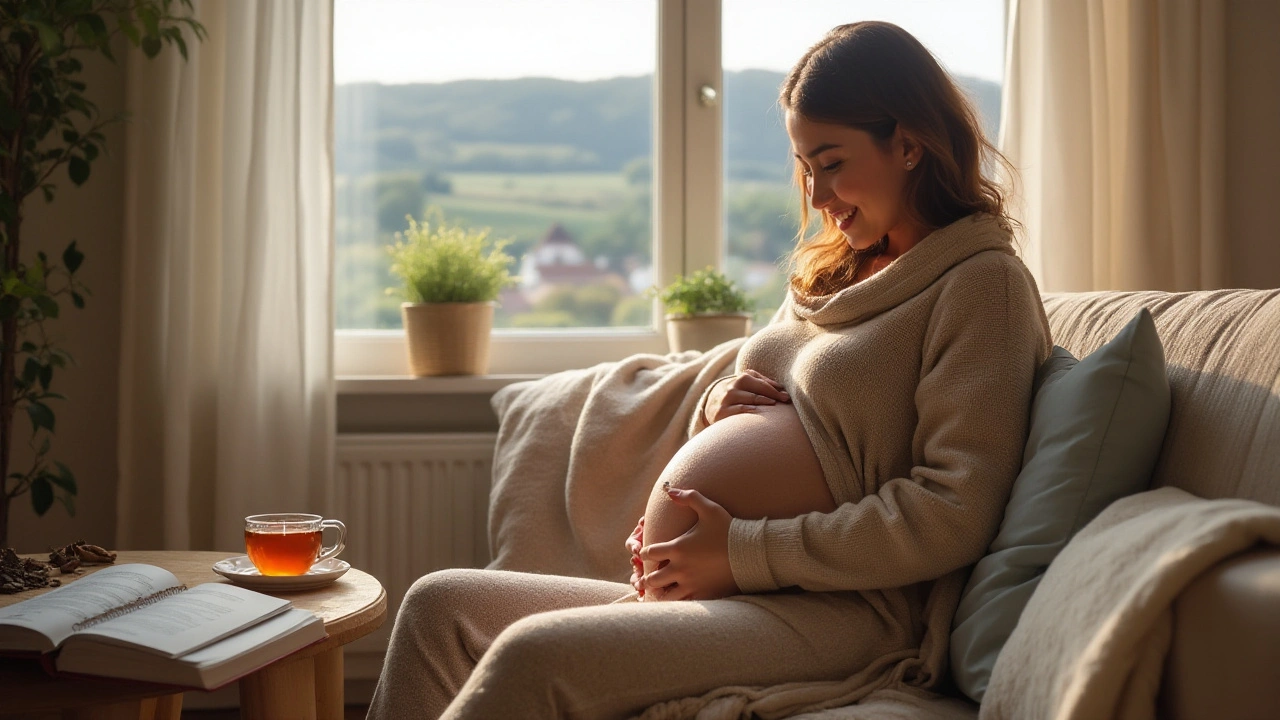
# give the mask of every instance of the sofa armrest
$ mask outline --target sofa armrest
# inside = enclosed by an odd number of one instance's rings
[[[1161,685],[1161,716],[1179,720],[1204,717],[1222,720],[1275,717],[1280,707],[1280,549],[1270,548],[1242,553],[1212,567],[1191,584],[1174,602],[1174,634]]]

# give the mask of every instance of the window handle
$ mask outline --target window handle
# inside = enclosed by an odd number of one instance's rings
[[[698,97],[698,101],[702,106],[710,108],[715,106],[718,102],[718,93],[715,88],[708,84],[704,84],[699,88]]]

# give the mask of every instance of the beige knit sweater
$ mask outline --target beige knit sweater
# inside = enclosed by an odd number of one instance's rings
[[[729,542],[731,569],[742,592],[754,593],[792,586],[818,591],[898,588],[941,578],[931,586],[896,595],[911,603],[929,625],[948,621],[964,580],[964,569],[979,559],[994,536],[1022,458],[1034,372],[1051,350],[1050,334],[1035,282],[1012,250],[1009,235],[988,215],[973,215],[933,232],[875,276],[831,296],[790,296],[771,323],[749,340],[738,355],[737,372],[752,368],[784,384],[812,441],[837,507],[833,513],[813,513],[790,519],[732,520]],[[705,428],[699,411],[690,432]]]

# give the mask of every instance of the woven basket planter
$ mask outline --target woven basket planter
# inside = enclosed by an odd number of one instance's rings
[[[688,316],[666,315],[666,326],[669,345],[672,352],[691,350],[706,351],[722,343],[749,335],[751,326],[751,315],[747,313],[730,313],[726,314],[703,314]]]
[[[488,373],[490,342],[495,302],[476,303],[441,303],[425,304],[403,303],[401,307],[411,374],[415,376],[478,375]]]

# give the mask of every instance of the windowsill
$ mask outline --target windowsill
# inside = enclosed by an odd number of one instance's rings
[[[404,331],[365,331],[339,330],[335,332],[334,367],[339,393],[470,393],[492,391],[511,383],[569,369],[590,367],[602,362],[618,360],[639,353],[667,353],[667,338],[655,330],[621,329],[583,329],[557,332],[509,331],[496,332],[491,336],[489,374],[482,376],[421,379],[410,377]],[[373,390],[362,382],[373,379],[401,383],[399,387],[387,384],[388,390]],[[347,380],[361,380],[360,390],[347,390]]]
[[[427,394],[471,394],[492,393],[508,385],[519,382],[540,379],[544,374],[498,374],[492,375],[433,377],[358,375],[337,376],[335,383],[337,395],[404,395]]]

